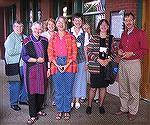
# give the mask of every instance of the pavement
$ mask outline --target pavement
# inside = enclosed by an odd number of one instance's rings
[[[50,101],[44,110],[47,114],[48,115],[44,117],[40,117],[39,119],[34,125],[83,125],[150,125],[150,103],[145,101],[141,99],[140,102],[139,111],[135,120],[133,121],[129,121],[126,114],[119,116],[114,115],[115,112],[119,110],[120,105],[120,101],[118,97],[107,93],[104,104],[104,109],[105,107],[106,113],[104,114],[99,114],[98,110],[98,106],[94,101],[93,104],[92,109],[92,113],[91,115],[87,115],[85,111],[87,106],[87,101],[81,104],[81,106],[78,110],[74,109],[72,109],[71,113],[71,117],[69,121],[66,121],[62,118],[61,120],[57,121],[55,117],[56,115],[56,111],[55,106],[52,106]],[[9,94],[8,87],[7,78],[4,73],[4,61],[0,60],[0,109],[0,125],[26,125],[27,119],[29,118],[28,107],[29,106],[21,105],[21,110],[17,112],[11,109],[9,103]]]

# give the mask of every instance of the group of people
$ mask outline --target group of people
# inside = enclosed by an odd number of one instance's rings
[[[8,76],[10,88],[10,102],[11,108],[17,111],[22,109],[17,104],[24,104],[29,105],[29,114],[30,118],[27,120],[27,124],[32,124],[38,120],[39,116],[46,116],[47,114],[42,110],[42,106],[48,102],[49,98],[48,91],[50,91],[53,104],[56,104],[56,119],[59,120],[63,117],[65,120],[69,120],[71,116],[71,108],[75,107],[76,109],[80,109],[81,102],[85,101],[87,89],[87,70],[90,74],[90,85],[88,101],[88,105],[86,109],[87,114],[92,114],[92,103],[97,90],[99,93],[99,101],[98,106],[100,115],[105,113],[104,102],[107,87],[110,85],[105,79],[105,70],[107,65],[111,62],[114,51],[113,42],[114,44],[114,37],[109,34],[109,22],[105,19],[100,20],[97,27],[96,34],[94,35],[87,31],[88,24],[83,25],[83,19],[81,14],[77,13],[72,17],[73,28],[67,29],[67,19],[62,16],[58,17],[55,21],[52,17],[46,21],[46,26],[47,30],[44,33],[42,23],[37,21],[33,23],[31,28],[32,32],[27,38],[23,33],[23,24],[19,21],[14,22],[13,29],[14,30],[8,37],[5,43],[5,59],[7,64],[20,63],[21,78],[18,75]],[[122,35],[117,53],[120,58],[118,78],[119,86],[119,90],[121,105],[120,111],[114,114],[120,115],[128,113],[129,120],[134,120],[138,111],[139,103],[139,89],[141,74],[141,66],[140,61],[147,52],[148,51],[147,44],[146,33],[143,31],[135,27],[135,16],[131,13],[126,13],[124,19],[124,23],[126,28]]]

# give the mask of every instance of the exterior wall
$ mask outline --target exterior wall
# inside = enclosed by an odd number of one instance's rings
[[[125,12],[131,12],[135,15],[137,15],[137,0],[106,0],[106,19],[109,20],[110,16],[110,12],[113,11],[125,10]]]
[[[16,2],[20,0],[0,0],[0,6],[3,7],[9,6],[16,3]]]
[[[0,58],[5,55],[2,54],[4,54],[4,50],[3,46],[4,40],[4,29],[3,25],[0,25]],[[4,8],[0,8],[0,24],[4,24],[4,19],[3,21],[4,13]]]
[[[16,19],[20,20],[20,0],[16,0]]]
[[[110,12],[112,11],[116,11],[125,10],[125,12],[131,12],[135,15],[137,15],[137,0],[106,0],[106,18],[109,22],[110,18]],[[114,95],[119,96],[119,93],[118,82],[116,82],[112,85],[111,85],[107,88],[107,92]]]
[[[0,22],[2,25],[1,24],[1,29],[0,33],[3,33],[1,34],[0,35],[0,42],[1,40],[0,47],[0,59],[3,58],[4,58],[4,44],[5,38],[7,37],[6,34],[7,34],[6,31],[7,33],[6,28],[7,30],[6,25],[6,21],[5,17],[6,19],[5,11],[5,7],[8,7],[14,4],[16,4],[16,18],[19,19],[20,19],[20,0],[1,0],[0,3]]]
[[[138,13],[136,12],[138,11],[137,9],[139,4],[138,3],[137,4],[138,0],[106,0],[106,19],[109,20],[110,18],[110,12],[112,11],[125,10],[125,12],[132,12],[136,17]],[[149,54],[145,56],[143,61],[142,62],[142,75],[140,89],[141,98],[145,99],[149,101],[150,101],[150,57],[150,52]],[[150,36],[148,35],[150,32],[150,7],[149,9],[150,1],[148,0],[142,0],[143,4],[142,11],[142,20],[141,18],[142,25],[142,29],[146,31],[148,36],[148,42],[150,42]],[[118,86],[116,83],[108,87],[108,92],[110,93],[118,96],[119,95]],[[149,43],[149,47],[150,49],[150,45]]]
[[[145,56],[144,61],[141,63],[143,64],[142,67],[142,79],[141,86],[141,90],[140,90],[142,98],[147,100],[150,101],[150,51],[149,49],[149,54]],[[149,36],[150,30],[150,9],[149,4],[150,6],[150,1],[148,0],[143,0],[143,10],[142,15],[143,13],[142,22],[142,29],[146,31],[147,32],[149,45],[148,45],[150,49],[150,34]]]
[[[0,0],[0,6],[3,7],[8,7],[14,4],[16,4],[16,18],[19,19],[20,19],[20,0]]]
[[[42,0],[41,5],[42,16],[41,19],[44,20],[45,20],[50,17],[53,17],[53,1],[51,0]]]

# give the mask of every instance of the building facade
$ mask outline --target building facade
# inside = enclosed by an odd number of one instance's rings
[[[25,27],[24,31],[27,36],[30,32],[30,27],[33,21],[39,20],[43,21],[52,16],[55,20],[58,16],[63,15],[67,17],[69,22],[68,27],[72,26],[71,25],[71,20],[72,14],[76,13],[77,12],[83,13],[85,22],[91,23],[90,24],[92,28],[92,32],[94,32],[97,23],[99,19],[104,18],[105,18],[111,22],[112,16],[111,14],[114,13],[130,12],[130,11],[134,13],[136,16],[136,22],[138,27],[141,28],[147,32],[147,34],[150,34],[150,9],[148,6],[150,5],[150,1],[148,0],[0,0],[0,42],[0,58],[3,59],[4,57],[4,42],[6,38],[12,31],[12,25],[14,21],[14,20],[18,19],[22,21]],[[141,94],[142,98],[149,100],[150,100],[150,54],[149,54],[144,57],[144,59],[142,62],[142,71],[141,90]],[[150,44],[150,35],[148,35],[148,41]]]

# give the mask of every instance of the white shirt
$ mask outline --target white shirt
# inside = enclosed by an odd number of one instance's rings
[[[46,37],[49,41],[50,38],[50,35],[48,31],[44,31],[46,32],[42,32],[41,35],[42,36]]]
[[[71,29],[71,31],[76,38],[81,35],[82,32],[83,34],[83,31],[81,27],[80,30],[78,34],[77,35],[74,29],[74,25]],[[89,39],[88,34],[89,33],[85,32],[85,39],[84,46],[87,46],[89,43]]]

